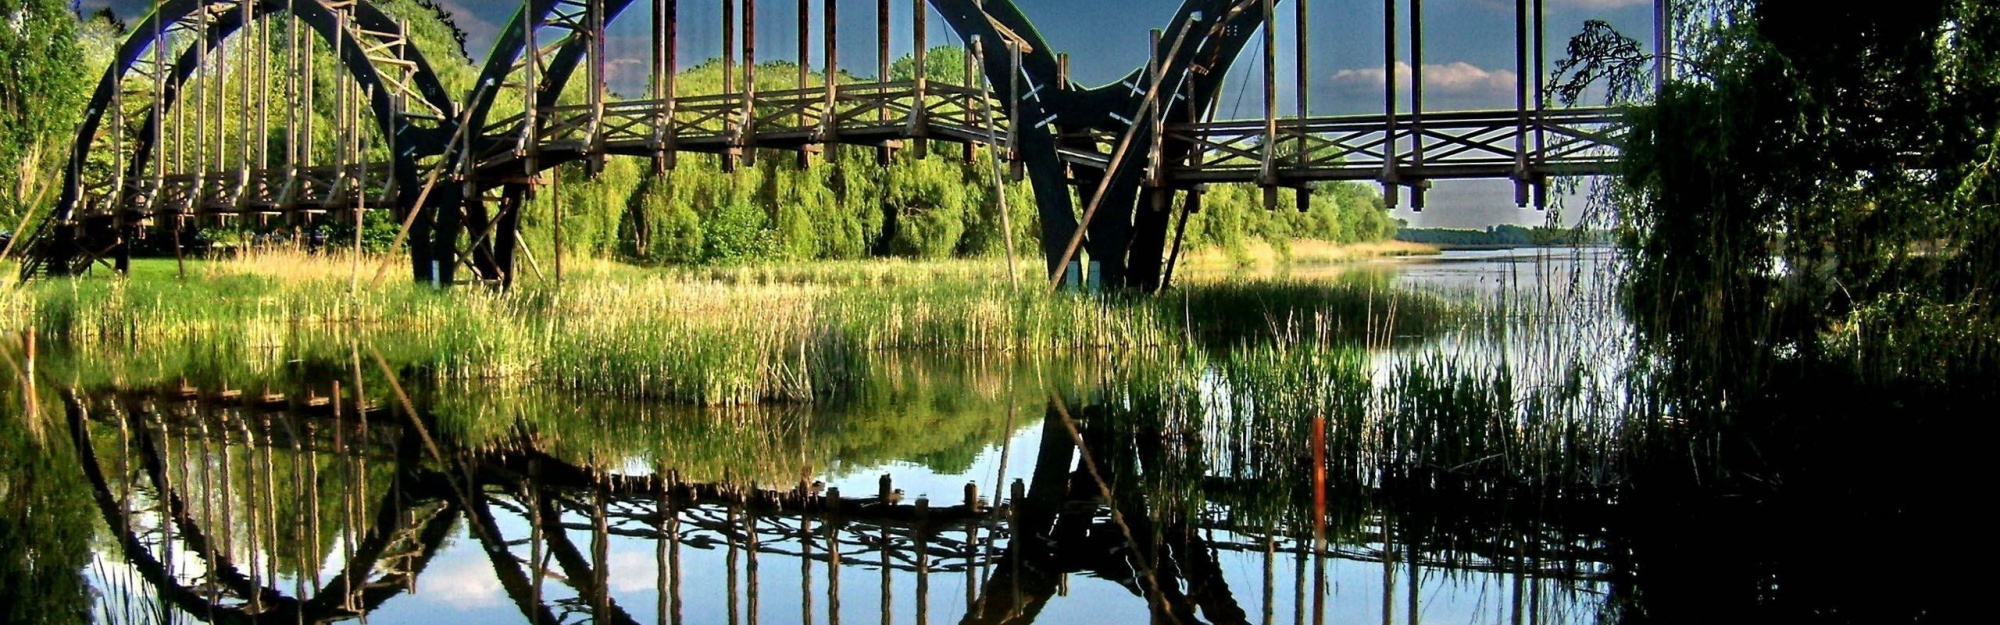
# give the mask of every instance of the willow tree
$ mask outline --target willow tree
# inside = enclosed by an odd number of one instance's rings
[[[1995,287],[2000,285],[2000,120],[2000,7],[1984,0],[1913,0],[1888,8],[1873,3],[1784,0],[1696,0],[1679,4],[1669,76],[1649,106],[1636,106],[1615,199],[1627,220],[1623,243],[1635,254],[1629,292],[1637,313],[1703,341],[1761,342],[1811,352],[1863,319],[1904,321],[1949,310],[1945,317],[1991,319]],[[1574,40],[1556,94],[1572,100],[1594,93],[1632,101],[1653,96],[1653,65],[1641,47],[1599,23]]]

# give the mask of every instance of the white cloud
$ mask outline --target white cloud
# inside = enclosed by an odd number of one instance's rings
[[[1423,69],[1424,84],[1428,93],[1444,96],[1475,96],[1513,93],[1517,86],[1518,75],[1512,70],[1490,70],[1460,61],[1443,64],[1424,64]],[[1331,82],[1340,91],[1352,93],[1381,93],[1387,72],[1381,68],[1341,69],[1332,76]],[[1399,60],[1396,66],[1396,77],[1399,91],[1408,92],[1413,82],[1412,66]]]
[[[459,609],[486,607],[501,605],[505,598],[504,591],[494,574],[490,564],[476,558],[466,557],[462,558],[442,558],[431,566],[421,578],[420,592],[428,599],[436,600]]]
[[[621,593],[634,593],[658,590],[659,566],[656,555],[649,550],[640,550],[635,547],[630,550],[614,550],[609,555],[607,576],[611,590]],[[614,547],[627,546],[614,543]]]

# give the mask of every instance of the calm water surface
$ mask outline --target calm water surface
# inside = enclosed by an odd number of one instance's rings
[[[1781,550],[1735,560],[1685,545],[1725,543],[1639,519],[1656,513],[1615,468],[1632,459],[1612,409],[1630,401],[1631,333],[1612,297],[1607,252],[1567,250],[1463,253],[1341,270],[1390,273],[1396,283],[1479,302],[1482,313],[1435,335],[1384,341],[1363,364],[1380,396],[1363,411],[1405,410],[1447,421],[1457,408],[1501,396],[1493,438],[1515,440],[1443,466],[1391,462],[1404,448],[1448,444],[1421,422],[1384,441],[1347,443],[1385,424],[1335,421],[1324,429],[1335,453],[1324,503],[1311,498],[1310,426],[1244,430],[1239,419],[1278,401],[1222,370],[1175,388],[1102,373],[1142,365],[884,357],[862,398],[836,406],[702,410],[483,388],[411,388],[409,408],[373,389],[374,405],[354,406],[351,377],[338,368],[302,371],[292,386],[229,396],[192,378],[187,389],[81,389],[38,400],[63,403],[67,431],[43,434],[76,439],[75,458],[39,470],[76,497],[38,517],[74,532],[71,558],[82,560],[90,595],[17,595],[112,623],[202,622],[1019,623],[1570,623],[1668,620],[1684,601],[1784,601],[1771,572],[1793,569]],[[1431,382],[1400,373],[1428,366],[1448,380],[1443,394],[1410,390]],[[1750,512],[1741,541],[1784,526]]]

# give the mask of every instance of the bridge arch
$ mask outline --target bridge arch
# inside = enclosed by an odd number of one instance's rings
[[[1151,136],[1159,127],[1131,128],[1146,98],[1130,85],[1146,85],[1148,67],[1136,68],[1125,82],[1087,90],[1066,83],[1056,54],[1021,10],[1008,0],[922,0],[939,14],[961,41],[985,41],[981,71],[1000,105],[996,110],[1014,126],[1014,159],[1021,161],[1037,196],[1043,255],[1053,276],[1081,226],[1069,193],[1072,182],[1089,185],[1113,172],[1107,203],[1117,215],[1091,227],[1088,247],[1120,285],[1151,289],[1159,287],[1160,254],[1167,230],[1164,210],[1139,213],[1138,250],[1134,249],[1133,207],[1162,192],[1170,200],[1173,190],[1140,190],[1142,150],[1116,164],[1108,154],[1100,164],[1065,156],[1065,152],[1096,151],[1096,145],[1076,145],[1092,132]],[[535,112],[552,110],[603,37],[598,32],[624,15],[635,0],[531,0],[524,3],[497,40],[468,103],[468,128],[478,134],[479,154],[494,153],[513,147],[517,157],[532,149]],[[1185,96],[1168,97],[1159,118],[1190,123],[1220,95],[1223,75],[1265,21],[1257,0],[1184,0],[1168,32],[1184,33],[1184,41],[1164,42],[1150,55],[1161,60],[1164,93]],[[462,260],[485,280],[509,281],[519,211],[532,189],[523,181],[577,156],[568,154],[546,158],[517,158],[505,172],[481,172],[486,181],[465,189],[463,210],[438,212],[431,245],[433,258]],[[522,116],[496,124],[493,92],[511,86],[524,88]],[[444,262],[432,279],[449,282],[458,262]],[[1164,152],[1185,154],[1188,146],[1180,139],[1166,139]],[[473,230],[474,250],[460,249],[460,237],[468,224]],[[1137,277],[1127,278],[1127,257],[1147,259],[1134,262]],[[467,169],[489,168],[487,159]],[[654,3],[654,12],[674,2]],[[1019,66],[1010,53],[1020,48]]]
[[[147,217],[162,212],[156,204],[164,188],[144,182],[149,167],[159,171],[165,120],[205,60],[221,58],[229,39],[261,20],[285,15],[298,19],[307,38],[316,38],[338,52],[340,71],[357,86],[374,130],[392,147],[389,172],[400,210],[413,205],[419,183],[418,160],[441,153],[456,117],[457,106],[419,50],[403,35],[396,19],[365,0],[335,8],[316,0],[168,0],[131,28],[93,92],[75,136],[56,207],[34,236],[33,262],[23,267],[24,278],[44,268],[59,275],[87,267],[99,254],[83,247],[81,219]],[[140,105],[138,125],[127,122],[128,96],[137,92],[152,99]],[[127,84],[134,80],[154,80],[149,93]],[[114,163],[107,167],[99,161],[107,157]],[[169,49],[190,38],[178,51]],[[120,231],[117,246],[128,233]]]

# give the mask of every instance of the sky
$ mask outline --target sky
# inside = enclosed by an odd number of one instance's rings
[[[1513,107],[1517,77],[1515,55],[1515,2],[1504,0],[1423,0],[1425,111]],[[1070,53],[1072,79],[1090,86],[1116,80],[1145,62],[1150,29],[1164,26],[1180,5],[1180,0],[1014,0],[1056,51]],[[1380,112],[1385,76],[1381,0],[1310,0],[1310,113],[1318,115]],[[1406,203],[1395,215],[1419,226],[1478,227],[1502,223],[1541,224],[1544,213],[1514,208],[1511,182],[1438,182],[1425,212],[1412,214]],[[1654,0],[1544,0],[1548,63],[1561,59],[1565,43],[1589,19],[1605,20],[1626,34],[1649,43]],[[649,1],[639,0],[610,31],[613,89],[643,84],[648,58]],[[840,65],[859,74],[873,74],[876,2],[847,0],[839,4]],[[689,66],[721,54],[720,0],[681,0],[681,62]],[[514,1],[439,0],[468,34],[469,53],[482,63],[496,35],[520,5]],[[758,9],[759,60],[793,60],[797,50],[796,0],[756,0]],[[1217,117],[1254,117],[1261,111],[1260,44],[1251,45],[1234,72]],[[1292,114],[1296,97],[1293,2],[1279,1],[1278,64],[1280,114]],[[1405,112],[1411,80],[1409,15],[1412,0],[1397,0],[1399,20],[1398,78]],[[913,50],[911,13],[917,0],[892,0],[892,55],[903,56]],[[122,17],[133,19],[148,9],[154,0],[82,0],[85,10],[111,7]],[[932,12],[928,36],[931,46],[958,43],[942,19]],[[820,66],[819,25],[814,26],[811,63]],[[816,22],[824,0],[809,0]]]

